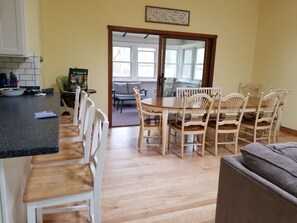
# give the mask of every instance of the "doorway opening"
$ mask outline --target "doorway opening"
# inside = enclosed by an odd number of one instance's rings
[[[132,88],[136,85],[140,89],[144,89],[142,92],[145,97],[162,97],[175,96],[175,89],[178,87],[211,87],[213,79],[214,63],[216,43],[217,35],[212,35],[177,32],[112,26],[108,26],[108,75],[109,92],[108,99],[110,127],[138,125],[139,122]],[[127,97],[121,97],[120,94],[131,94]]]

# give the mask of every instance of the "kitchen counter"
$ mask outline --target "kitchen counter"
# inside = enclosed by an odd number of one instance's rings
[[[60,95],[59,93],[56,93],[43,96],[24,95],[15,97],[10,97],[0,96],[0,124],[1,128],[0,135],[0,158],[6,158],[26,156],[54,153],[58,152],[59,132]],[[51,111],[58,115],[58,117],[43,119],[38,119],[34,118],[36,112],[40,112],[41,111]]]
[[[22,201],[22,196],[31,168],[31,155],[54,153],[58,152],[59,134],[60,93],[55,93],[41,96],[26,95],[11,97],[0,96],[0,185],[0,222],[7,223],[26,223],[26,208]],[[51,111],[58,115],[58,117],[43,119],[34,119],[36,113],[42,111]]]

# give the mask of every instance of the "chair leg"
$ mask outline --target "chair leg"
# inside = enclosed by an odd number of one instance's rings
[[[27,223],[36,223],[36,220],[35,207],[30,204],[27,204]]]
[[[140,131],[139,140],[139,152],[142,152],[143,138],[143,131]]]
[[[42,208],[37,208],[36,211],[36,215],[37,221],[38,223],[42,223],[43,221],[43,217]]]
[[[219,133],[215,132],[215,154],[213,155],[217,156],[218,150],[218,141]]]
[[[94,204],[93,199],[89,200],[86,201],[88,206],[89,206],[88,215],[87,220],[90,222],[92,219],[93,214],[94,216],[94,212],[95,208],[94,210]]]
[[[183,160],[184,150],[184,140],[185,136],[181,136],[181,157]]]
[[[238,132],[234,134],[235,139],[234,140],[235,144],[234,142],[234,154],[237,154],[238,146],[238,144],[239,132]]]
[[[150,130],[148,130],[148,136],[150,136]],[[147,143],[149,143],[149,138],[147,138]]]
[[[141,131],[139,128],[138,141],[138,151],[141,152],[141,144],[140,146],[141,142]]]

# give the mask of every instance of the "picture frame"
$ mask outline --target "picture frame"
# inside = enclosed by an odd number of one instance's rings
[[[182,10],[169,8],[158,7],[152,6],[145,6],[145,22],[160,23],[176,25],[189,26],[190,22],[190,11],[186,10]]]
[[[80,68],[69,68],[68,81],[68,91],[75,91],[77,86],[80,86],[81,88],[81,90],[83,90],[87,91],[88,89],[88,69]]]

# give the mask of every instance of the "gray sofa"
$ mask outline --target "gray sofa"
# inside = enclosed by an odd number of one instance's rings
[[[219,176],[219,182],[215,222],[220,223],[297,223],[297,165],[297,143],[289,143],[265,145],[258,143],[254,143],[241,148],[242,155],[238,155],[222,157]]]
[[[141,86],[141,82],[113,82],[113,86],[112,93],[114,108],[116,105],[116,101],[117,103],[117,110],[118,110],[120,106],[120,113],[122,113],[123,104],[128,102],[132,102],[135,103],[135,99],[134,92],[133,88],[135,87],[139,89],[141,99],[142,99],[146,98],[147,94],[147,89],[143,89]]]

